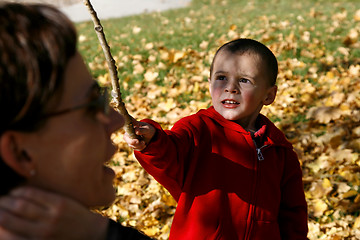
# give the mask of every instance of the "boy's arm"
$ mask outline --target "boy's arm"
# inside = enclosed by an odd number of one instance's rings
[[[307,204],[305,198],[302,180],[302,171],[296,154],[293,150],[289,150],[285,162],[284,173],[281,186],[281,190],[282,194],[281,199],[279,217],[279,225],[282,238],[283,239],[301,240],[308,239],[307,236],[308,229],[307,222]]]
[[[128,140],[128,136],[124,137],[125,141],[136,150],[134,153],[137,159],[144,169],[169,191],[176,201],[180,195],[186,169],[186,161],[190,161],[190,155],[192,152],[192,130],[184,121],[180,121],[175,124],[171,131],[162,129],[160,125],[152,120],[146,119],[141,122],[143,131],[140,133],[145,134],[145,139],[142,143],[135,140],[131,142]],[[144,126],[146,126],[146,130],[144,130]]]

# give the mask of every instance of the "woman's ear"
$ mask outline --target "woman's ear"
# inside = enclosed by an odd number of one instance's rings
[[[274,102],[277,92],[277,86],[275,85],[271,87],[267,90],[267,94],[266,97],[263,102],[264,105],[269,105]]]
[[[31,158],[26,151],[22,145],[23,140],[24,138],[24,134],[19,132],[13,131],[6,131],[1,135],[0,140],[0,152],[2,160],[11,168],[17,173],[22,176],[28,179],[28,178],[32,177],[35,170],[35,165]]]

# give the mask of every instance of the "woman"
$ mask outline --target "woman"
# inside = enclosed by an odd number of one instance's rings
[[[149,239],[135,230],[118,225],[84,208],[108,205],[114,200],[115,194],[112,182],[115,175],[111,169],[105,166],[116,150],[110,139],[111,134],[123,126],[124,122],[123,117],[109,107],[107,100],[107,91],[98,86],[89,73],[76,47],[77,38],[76,31],[71,21],[55,8],[44,5],[28,5],[12,3],[0,4],[0,104],[2,112],[0,122],[0,195],[5,195],[17,186],[32,186],[48,191],[48,193],[34,189],[24,191],[16,190],[2,200],[0,206],[0,239],[107,239],[126,239],[124,235],[134,239]],[[47,216],[60,216],[57,223],[50,226],[57,229],[43,228],[42,224],[34,225],[40,220]],[[73,219],[66,224],[66,217]],[[52,193],[64,196],[60,198]],[[62,213],[54,212],[54,209]]]

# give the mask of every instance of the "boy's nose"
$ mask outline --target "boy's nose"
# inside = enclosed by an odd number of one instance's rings
[[[239,93],[239,91],[238,87],[234,84],[229,82],[226,86],[225,88],[225,92],[229,92],[235,94]]]

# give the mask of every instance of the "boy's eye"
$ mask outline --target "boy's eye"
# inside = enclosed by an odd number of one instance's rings
[[[216,80],[226,80],[226,77],[221,75],[219,76],[218,77],[217,75]]]
[[[241,83],[247,83],[251,84],[251,81],[247,80],[249,79],[242,78],[238,81]]]

